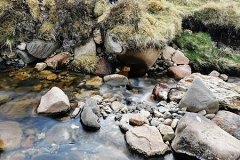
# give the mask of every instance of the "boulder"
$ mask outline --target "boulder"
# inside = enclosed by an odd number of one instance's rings
[[[35,40],[29,43],[27,43],[27,49],[28,53],[32,55],[34,57],[40,59],[44,59],[51,55],[52,54],[57,50],[58,46],[58,44],[54,42],[47,42],[40,40]]]
[[[120,40],[116,35],[112,34],[109,32],[108,32],[105,37],[104,43],[105,49],[106,47],[106,52],[114,54],[122,54],[123,50],[124,51]]]
[[[223,130],[210,120],[206,118],[201,115],[194,113],[187,113],[179,122],[175,133],[176,135],[171,145],[173,150],[178,154],[183,154],[200,159],[219,159],[223,160],[226,159],[231,160],[235,160],[239,159],[240,155],[240,141]]]
[[[240,116],[231,112],[227,111],[218,111],[214,118],[211,120],[215,123],[221,128],[236,138],[240,140]]]
[[[188,65],[189,64],[189,60],[182,52],[177,50],[172,57],[172,60],[175,64],[180,65]]]
[[[0,150],[10,150],[15,149],[19,147],[20,147],[21,142],[23,134],[22,130],[19,123],[12,121],[2,121],[4,122],[0,122]]]
[[[36,58],[24,51],[20,50],[16,50],[16,54],[23,60],[23,62],[27,64],[30,63],[34,62],[36,59]]]
[[[168,73],[173,76],[176,80],[179,80],[187,76],[191,75],[191,67],[188,65],[180,65],[178,66],[173,66],[168,69]]]
[[[142,126],[144,124],[149,124],[149,122],[147,118],[141,114],[134,114],[132,115],[131,115],[129,119],[129,123],[134,126]]]
[[[86,103],[81,113],[81,122],[83,126],[86,130],[95,131],[100,129],[101,127],[99,123],[99,121],[98,117],[93,111],[93,109],[97,107],[97,101],[91,98],[90,98],[86,100]]]
[[[45,62],[47,65],[49,67],[55,70],[59,67],[61,67],[68,64],[70,62],[71,54],[67,52],[63,52],[58,54],[57,54],[52,57],[47,58],[45,61]]]
[[[193,81],[191,86],[185,94],[178,106],[180,108],[187,108],[187,111],[194,112],[198,112],[204,110],[206,110],[207,113],[215,113],[217,112],[219,108],[219,104],[218,101],[210,90],[206,87],[204,83],[200,78],[196,77]]]
[[[52,115],[56,114],[63,113],[67,112],[70,108],[70,103],[68,97],[61,89],[57,87],[54,87],[45,94],[45,95],[41,97],[40,104],[37,109],[37,113],[42,114],[47,114]]]
[[[104,79],[103,77],[105,84],[112,86],[123,86],[128,84],[128,78],[125,76],[118,74],[114,74],[110,75],[104,76]]]
[[[145,126],[135,127],[129,130],[126,134],[126,140],[128,144],[131,149],[136,151],[141,154],[143,154],[146,156],[164,155],[167,150],[168,150],[168,146],[164,143],[161,135],[157,128],[152,126],[144,125]]]
[[[194,78],[196,77],[200,77],[204,83],[207,88],[211,91],[219,102],[219,107],[227,110],[231,110],[235,112],[239,112],[240,114],[240,86],[236,84],[232,83],[228,83],[217,77],[208,76],[202,75],[198,73],[195,73],[191,75],[186,77],[180,81],[178,83],[176,87],[176,92],[180,91],[185,93],[192,84]],[[177,97],[174,97],[179,99],[180,100],[183,97],[181,96]],[[171,98],[171,93],[170,96]]]

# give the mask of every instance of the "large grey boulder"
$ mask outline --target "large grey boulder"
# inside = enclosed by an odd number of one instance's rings
[[[24,51],[18,50],[16,50],[16,54],[23,60],[23,62],[27,64],[35,61],[37,59],[28,53]]]
[[[70,103],[68,97],[61,89],[57,87],[54,87],[45,94],[45,95],[41,97],[40,104],[37,109],[37,113],[42,114],[46,114],[51,115],[56,114],[63,113],[67,112],[70,108]]]
[[[196,77],[193,81],[192,85],[191,86],[185,94],[183,98],[180,102],[179,104],[179,108],[187,108],[187,111],[194,112],[198,112],[206,109],[207,113],[215,113],[217,112],[219,108],[219,104],[218,101],[213,94],[205,85],[199,77]]]
[[[171,145],[173,150],[177,153],[195,157],[195,158],[203,160],[207,159],[232,160],[236,160],[240,158],[240,141],[223,130],[215,124],[215,123],[199,114],[193,113],[187,113],[179,122],[175,133],[176,135]]]
[[[152,126],[147,125],[143,125],[145,126],[135,127],[129,130],[126,134],[126,140],[130,148],[138,152],[139,153],[143,154],[146,156],[163,155],[168,150],[168,146],[164,143],[161,135],[157,128]]]
[[[36,58],[40,59],[44,59],[51,55],[52,54],[57,50],[58,46],[58,44],[54,42],[47,42],[40,40],[35,40],[27,44],[27,50],[29,54]]]
[[[228,111],[218,111],[216,115],[212,120],[214,122],[221,128],[233,136],[240,140],[240,116],[236,114],[232,113]]]
[[[23,133],[19,123],[12,121],[3,121],[5,122],[0,122],[0,150],[8,150],[15,149],[19,147],[20,147],[21,142]]]
[[[90,98],[88,99],[87,99],[84,107],[81,113],[81,122],[84,128],[87,130],[95,131],[100,129],[101,127],[99,123],[99,119],[97,115],[93,112],[93,109],[96,108],[97,104],[97,101],[94,99]]]

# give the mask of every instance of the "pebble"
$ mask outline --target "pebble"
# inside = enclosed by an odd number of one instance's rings
[[[150,112],[143,109],[140,111],[140,115],[141,114],[147,118],[149,118],[151,116]]]
[[[172,119],[165,119],[164,122],[164,124],[170,126],[172,122]]]
[[[171,126],[174,130],[176,128],[179,121],[179,119],[173,119],[172,124],[171,122]]]
[[[161,124],[158,128],[160,132],[163,136],[163,140],[166,141],[170,141],[175,137],[174,130],[169,126]]]
[[[207,114],[206,110],[201,110],[203,111],[199,111],[198,114],[202,114],[200,115],[205,116]]]
[[[160,124],[160,122],[158,118],[152,118],[151,123],[150,122],[151,126],[153,126],[158,127]]]
[[[163,116],[164,119],[171,118],[172,118],[172,114],[168,111],[164,113]]]
[[[163,116],[163,114],[158,111],[154,110],[154,116],[158,118],[162,118]]]
[[[225,74],[220,74],[219,78],[220,78],[225,81],[227,81],[229,77]]]
[[[215,116],[215,114],[206,114],[205,117],[209,119],[213,119]]]
[[[27,44],[23,42],[18,45],[17,46],[18,49],[24,51],[26,48]]]

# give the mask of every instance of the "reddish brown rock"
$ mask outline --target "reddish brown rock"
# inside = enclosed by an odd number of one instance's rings
[[[173,62],[178,65],[185,65],[189,64],[189,59],[180,51],[176,51],[173,56],[172,59]]]
[[[57,69],[57,67],[60,67],[66,65],[68,63],[69,63],[71,57],[70,53],[66,52],[61,52],[63,53],[60,53],[56,55],[45,60],[45,62],[47,65],[49,67],[53,69]]]
[[[170,91],[170,86],[169,88],[168,84],[164,83],[159,83],[161,84],[157,84],[154,88],[152,92],[153,98],[156,100],[167,100],[169,89]]]
[[[135,114],[131,116],[130,115],[129,122],[130,124],[134,126],[142,126],[144,124],[149,124],[149,123],[148,119],[144,116],[140,114]]]
[[[179,80],[187,76],[190,76],[191,74],[191,67],[188,65],[181,65],[177,66],[173,66],[168,69],[168,73],[172,75],[175,79]]]
[[[108,75],[112,73],[112,67],[110,63],[106,60],[104,58],[100,58],[98,62],[97,69],[96,67],[95,74],[98,75]]]

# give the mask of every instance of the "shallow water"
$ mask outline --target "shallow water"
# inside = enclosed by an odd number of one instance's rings
[[[114,94],[119,93],[123,94],[126,100],[137,102],[145,102],[151,105],[157,104],[149,98],[153,88],[157,81],[167,82],[171,85],[174,85],[175,81],[164,78],[159,80],[155,79],[145,78],[131,79],[131,83],[136,92],[130,91],[123,87],[117,87],[113,88],[108,86],[103,86],[99,89],[91,90],[85,90],[81,91],[77,88],[78,84],[84,80],[89,78],[91,76],[84,76],[80,74],[72,73],[67,73],[67,76],[74,77],[71,82],[62,83],[61,79],[59,80],[50,81],[43,79],[38,79],[31,75],[35,73],[34,71],[29,71],[25,69],[25,70],[19,72],[28,71],[31,77],[23,75],[24,78],[20,80],[15,77],[16,73],[9,74],[9,72],[1,73],[0,71],[0,94],[7,94],[11,97],[10,101],[0,106],[0,121],[15,121],[20,123],[23,133],[21,145],[16,149],[3,151],[0,155],[0,160],[19,160],[23,159],[30,160],[39,160],[60,159],[73,160],[77,159],[92,160],[96,159],[135,160],[144,159],[143,156],[130,152],[124,139],[124,135],[120,130],[117,123],[114,119],[114,115],[110,115],[106,120],[101,119],[101,129],[97,132],[87,132],[83,129],[79,120],[79,116],[74,119],[70,119],[68,116],[60,119],[56,119],[35,114],[35,110],[39,103],[41,95],[52,86],[60,86],[68,95],[71,101],[75,100],[72,93],[76,92],[84,97],[92,94],[99,93],[101,94],[108,93]],[[152,159],[163,159],[163,157],[156,157]],[[172,159],[172,157],[168,155],[167,159]],[[36,86],[40,86],[44,86],[36,89]]]

